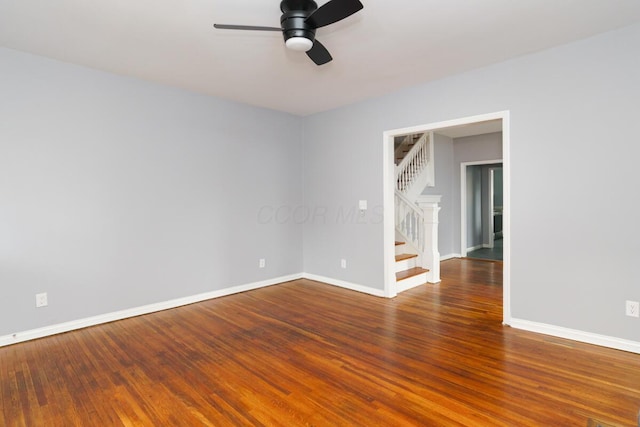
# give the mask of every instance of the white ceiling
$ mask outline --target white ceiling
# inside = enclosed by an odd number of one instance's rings
[[[214,30],[212,23],[279,26],[279,0],[0,0],[0,45],[119,74],[132,76],[245,103],[302,115],[309,115],[391,92],[398,89],[487,65],[631,24],[640,21],[640,0],[362,0],[365,9],[340,22],[318,30],[317,37],[332,53],[334,61],[319,68],[302,53],[286,50],[280,33]]]
[[[486,121],[448,127],[435,130],[436,133],[452,138],[452,139],[470,136],[474,136],[497,132],[502,132],[502,120],[490,120]]]

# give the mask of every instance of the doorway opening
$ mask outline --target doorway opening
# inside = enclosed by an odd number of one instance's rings
[[[503,193],[503,168],[502,159],[468,162],[461,163],[460,193],[461,197],[460,207],[461,231],[461,257],[498,261],[503,261],[503,238],[504,234],[503,223],[504,200]]]
[[[394,248],[395,244],[395,210],[394,201],[395,187],[394,140],[396,136],[428,132],[436,132],[443,129],[461,128],[474,125],[480,126],[484,123],[499,120],[501,124],[502,136],[502,155],[500,160],[502,168],[502,199],[501,225],[503,232],[502,242],[503,250],[503,323],[509,325],[511,320],[510,299],[510,175],[510,128],[508,111],[498,112],[432,123],[405,128],[386,131],[383,134],[383,167],[384,231],[383,241],[384,247],[384,296],[391,298],[397,296],[396,279],[394,268],[395,258]],[[467,246],[461,245],[459,251],[460,257]],[[453,216],[452,212],[441,212],[441,217],[447,214]],[[438,166],[436,162],[436,184],[438,179]],[[431,283],[425,286],[438,286]],[[462,237],[456,241],[462,243]],[[459,229],[461,236],[463,230]]]

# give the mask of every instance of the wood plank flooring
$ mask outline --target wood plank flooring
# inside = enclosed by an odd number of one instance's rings
[[[16,345],[0,348],[0,425],[7,426],[495,426],[586,426],[590,419],[617,426],[635,426],[640,402],[640,355],[633,354],[520,331],[501,325],[502,263],[452,259],[441,264],[442,284],[416,287],[391,300],[364,295],[306,279]]]

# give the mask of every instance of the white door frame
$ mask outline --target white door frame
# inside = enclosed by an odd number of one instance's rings
[[[470,166],[485,165],[503,163],[503,159],[497,159],[495,160],[464,162],[461,163],[461,181],[460,186],[461,190],[461,209],[460,213],[461,225],[461,248],[461,257],[466,257],[468,248],[467,243],[467,226],[468,222],[467,213],[467,187],[466,183],[467,175],[467,167]],[[489,200],[492,201],[493,197],[493,179],[490,179],[489,188]],[[493,214],[493,206],[491,201],[489,211],[490,215],[489,218],[492,218]],[[490,233],[490,246],[493,247],[493,235]],[[491,230],[493,229],[492,220],[489,220]]]
[[[495,247],[495,237],[496,233],[495,228],[495,218],[496,214],[495,209],[495,173],[496,169],[502,169],[502,166],[490,168],[490,179],[489,183],[490,195],[490,219],[489,223],[490,227],[490,247],[493,248]]]
[[[479,115],[388,131],[383,132],[383,201],[384,217],[383,221],[384,293],[386,297],[392,298],[397,295],[395,271],[395,253],[394,249],[395,233],[394,183],[395,173],[393,158],[394,140],[395,136],[432,131],[441,128],[471,124],[485,121],[501,119],[503,135],[502,149],[503,177],[503,228],[504,232],[503,265],[503,323],[509,325],[511,321],[511,292],[510,269],[511,265],[510,246],[510,216],[511,212],[510,205],[510,114],[508,110],[492,113]]]

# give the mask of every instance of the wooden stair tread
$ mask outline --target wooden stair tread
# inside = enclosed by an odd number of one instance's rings
[[[404,245],[405,243],[406,242],[396,241],[395,242],[395,246]]]
[[[395,256],[395,260],[396,262],[405,260],[413,258],[415,258],[418,256],[415,254],[400,254]]]
[[[423,273],[427,273],[429,270],[418,267],[417,267],[402,271],[396,273],[396,280],[399,281],[413,277]]]

